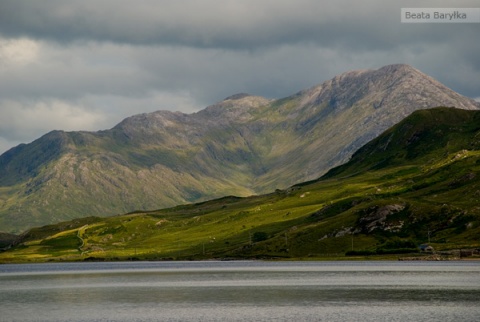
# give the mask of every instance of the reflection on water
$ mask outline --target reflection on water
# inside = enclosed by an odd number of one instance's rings
[[[474,262],[300,262],[243,262],[152,262],[120,263],[78,263],[22,265],[0,265],[0,287],[1,321],[281,321],[476,321],[480,313],[480,263]]]

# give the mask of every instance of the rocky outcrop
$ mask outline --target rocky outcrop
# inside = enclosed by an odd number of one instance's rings
[[[398,213],[402,211],[407,207],[403,204],[390,204],[392,205],[378,206],[371,207],[363,211],[364,215],[361,216],[359,220],[359,225],[363,232],[370,233],[377,229],[379,230],[396,232],[400,230],[403,226],[403,221],[394,222],[388,221],[388,217],[394,214]]]

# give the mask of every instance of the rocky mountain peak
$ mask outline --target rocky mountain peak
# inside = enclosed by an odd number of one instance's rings
[[[222,101],[213,105],[209,106],[203,110],[193,114],[201,118],[209,121],[222,122],[237,121],[242,122],[251,118],[250,109],[254,108],[258,108],[269,104],[272,100],[263,97],[250,95],[245,93],[240,93],[227,97]]]
[[[410,65],[406,64],[394,64],[390,65],[384,66],[376,70],[380,73],[384,73],[388,74],[397,73],[403,74],[410,73],[418,73],[422,74],[421,72]]]
[[[244,93],[238,93],[240,94],[235,94],[226,98],[222,101],[212,106],[219,106],[223,108],[242,108],[259,107],[268,104],[271,100],[264,98],[265,97],[256,96]]]
[[[175,123],[179,121],[184,121],[189,115],[184,113],[179,112],[175,112],[164,110],[148,113],[144,113],[132,116],[125,119],[115,126],[114,129],[155,129],[165,129],[171,126]]]
[[[480,108],[480,104],[455,92],[432,78],[411,66],[404,64],[395,64],[382,67],[375,70],[362,70],[350,71],[337,76],[321,84],[300,93],[303,98],[301,105],[317,105],[326,103],[333,109],[344,109],[350,107],[354,104],[362,103],[364,105],[369,105],[377,109],[383,106],[395,106],[410,109],[409,113],[417,108],[426,108],[440,106],[450,106],[471,110]]]

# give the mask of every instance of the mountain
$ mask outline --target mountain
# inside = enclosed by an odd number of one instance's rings
[[[18,237],[13,248],[0,254],[0,262],[63,260],[114,260],[137,259],[145,260],[172,259],[249,258],[343,258],[347,255],[387,256],[391,259],[400,256],[420,256],[419,245],[427,243],[437,251],[435,258],[457,258],[479,254],[480,240],[480,111],[469,111],[451,108],[435,108],[415,112],[358,150],[349,162],[333,169],[319,179],[296,185],[264,195],[240,198],[230,196],[210,201],[153,211],[138,212],[105,218],[90,217],[32,229]]]
[[[248,196],[285,188],[296,183],[315,179],[334,167],[347,161],[357,149],[416,110],[439,106],[453,106],[463,109],[480,109],[479,104],[452,91],[430,77],[407,65],[390,65],[379,69],[347,72],[321,84],[282,99],[271,100],[246,94],[237,94],[193,114],[161,111],[129,117],[110,130],[95,132],[73,132],[53,131],[31,143],[18,146],[0,156],[0,226],[4,232],[19,232],[31,227],[86,216],[104,216],[136,210],[161,208],[230,195]]]

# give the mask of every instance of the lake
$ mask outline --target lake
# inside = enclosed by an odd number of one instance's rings
[[[200,262],[133,262],[14,264],[0,265],[0,321],[480,321],[480,262],[396,262],[392,261],[310,262],[215,261]]]

